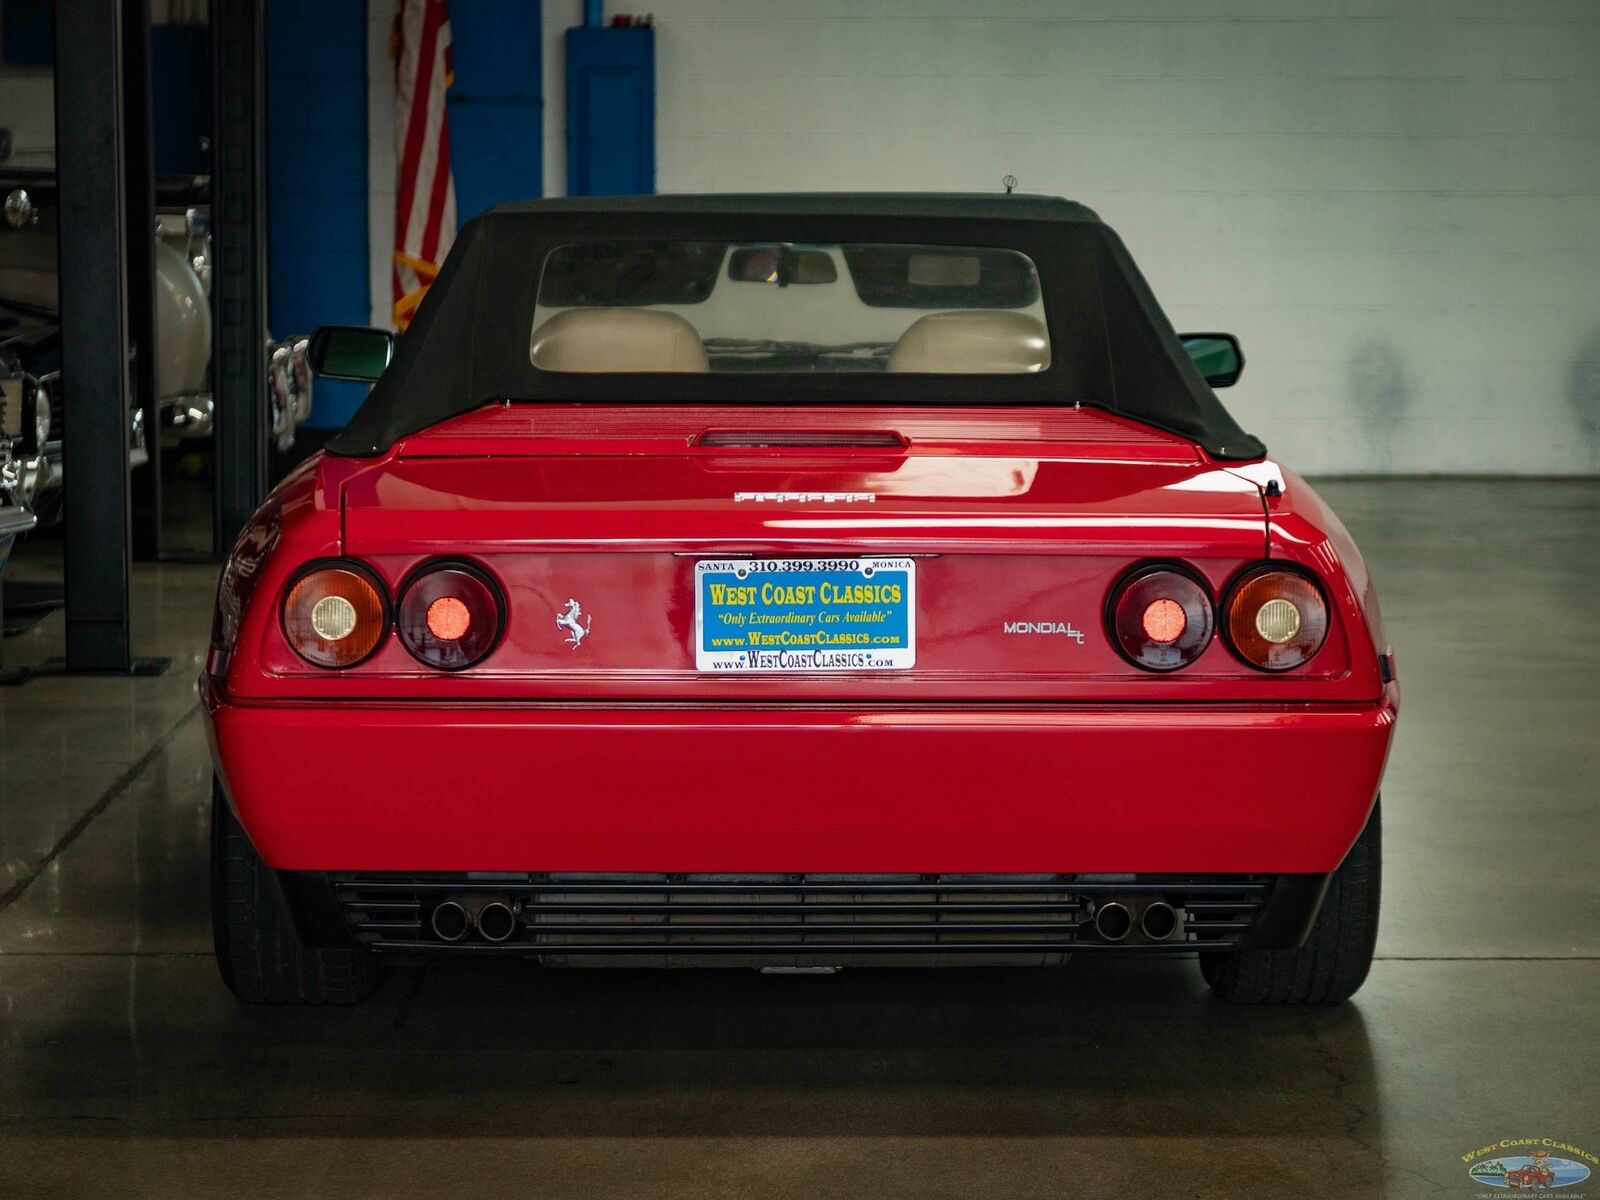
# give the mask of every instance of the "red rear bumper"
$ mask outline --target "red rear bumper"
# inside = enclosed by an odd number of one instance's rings
[[[1396,712],[1393,688],[1382,702],[1366,706],[1061,706],[1011,710],[944,708],[869,711],[791,707],[589,707],[377,704],[243,705],[206,695],[215,758],[238,815],[266,862],[279,869],[357,871],[938,872],[1156,872],[1325,873],[1337,867],[1365,823],[1382,774]]]

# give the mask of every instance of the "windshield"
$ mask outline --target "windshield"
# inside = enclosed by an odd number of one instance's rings
[[[529,356],[538,370],[581,373],[674,372],[1012,374],[1041,372],[1051,363],[1051,350],[1035,263],[1020,251],[1002,248],[919,244],[684,241],[583,242],[556,246],[544,259],[530,335]]]

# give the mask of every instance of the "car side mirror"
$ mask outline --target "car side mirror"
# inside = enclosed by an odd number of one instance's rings
[[[1179,335],[1185,349],[1209,386],[1216,388],[1232,387],[1238,380],[1246,362],[1237,337],[1227,333],[1186,333]]]
[[[357,326],[330,325],[317,328],[310,338],[307,354],[311,368],[318,375],[326,378],[373,382],[379,378],[393,356],[396,338],[389,330]]]

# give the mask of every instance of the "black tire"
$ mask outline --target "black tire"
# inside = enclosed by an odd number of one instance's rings
[[[211,902],[215,955],[224,983],[245,1003],[325,1005],[352,1005],[368,997],[378,981],[379,967],[373,952],[363,949],[320,949],[304,946],[282,907],[279,889],[222,795],[220,786],[213,784],[211,849]]]
[[[1375,804],[1364,831],[1334,875],[1312,930],[1303,947],[1283,950],[1243,950],[1222,954],[1201,954],[1201,970],[1212,991],[1227,1002],[1245,1004],[1301,1004],[1341,1002],[1353,995],[1365,981],[1371,967],[1378,926],[1381,884],[1381,803]]]

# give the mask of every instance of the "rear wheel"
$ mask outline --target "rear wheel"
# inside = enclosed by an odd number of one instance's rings
[[[215,953],[223,981],[245,1003],[347,1005],[362,1001],[375,987],[380,970],[371,951],[363,949],[322,949],[304,946],[284,910],[276,883],[229,807],[218,786],[214,782],[211,847],[211,904]]]
[[[1225,1001],[1246,1004],[1289,1004],[1338,1002],[1350,998],[1363,984],[1371,965],[1378,926],[1381,874],[1381,804],[1375,804],[1365,829],[1333,877],[1311,933],[1302,947],[1285,950],[1243,950],[1222,954],[1201,954],[1201,971],[1213,991]]]

